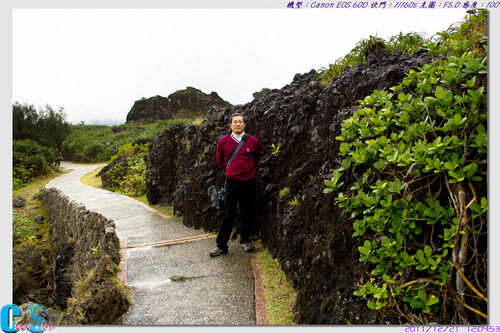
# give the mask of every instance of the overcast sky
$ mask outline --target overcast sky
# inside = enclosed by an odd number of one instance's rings
[[[291,82],[294,75],[323,67],[348,53],[360,39],[373,35],[386,38],[400,33],[415,32],[430,36],[465,18],[465,10],[371,10],[347,9],[337,10],[238,9],[13,9],[13,102],[34,104],[37,108],[47,104],[55,108],[64,107],[69,122],[101,123],[116,124],[123,123],[135,100],[156,95],[166,96],[189,85],[208,93],[214,91],[231,104],[243,104],[252,101],[252,93],[263,88],[280,88]]]

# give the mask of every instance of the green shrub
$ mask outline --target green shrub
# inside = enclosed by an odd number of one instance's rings
[[[145,176],[146,168],[144,158],[147,153],[148,144],[140,144],[132,146],[130,143],[122,146],[119,152],[111,158],[115,160],[121,157],[126,158],[118,163],[116,163],[106,174],[111,178],[111,182],[113,185],[109,190],[135,197],[138,197],[146,193],[146,187]]]
[[[35,177],[49,174],[56,168],[52,165],[56,160],[56,153],[54,149],[42,146],[35,141],[28,139],[21,140],[13,140],[13,185],[14,189],[22,188],[22,184]]]
[[[23,241],[27,242],[31,242],[37,238],[37,229],[34,222],[26,218],[22,217],[18,215],[13,215],[12,224],[13,236],[13,240],[18,243]]]
[[[145,155],[142,154],[132,157],[127,160],[128,167],[128,171],[125,176],[121,185],[119,191],[127,195],[137,197],[142,195],[146,193],[146,188],[145,175],[146,169],[144,160],[144,156]]]
[[[425,38],[419,34],[414,32],[403,34],[401,31],[399,34],[390,38],[388,44],[388,50],[391,51],[398,50],[407,53],[412,54],[419,50],[426,42]]]
[[[325,180],[325,193],[339,191],[335,203],[353,214],[353,236],[362,238],[362,245],[358,247],[359,259],[369,267],[369,277],[354,294],[366,299],[368,307],[388,315],[401,315],[403,321],[414,323],[461,323],[459,317],[468,322],[484,322],[486,305],[479,297],[465,296],[463,279],[454,268],[465,269],[465,275],[477,284],[485,274],[486,249],[480,245],[485,241],[487,202],[486,176],[487,162],[487,28],[485,11],[472,11],[466,22],[449,32],[441,34],[442,40],[431,45],[430,49],[439,44],[440,52],[446,52],[445,58],[409,72],[403,82],[387,91],[375,91],[360,102],[359,109],[342,124],[340,153],[344,158],[331,180]],[[475,310],[465,313],[461,305],[464,301]],[[485,292],[487,285],[476,288]],[[353,185],[345,190],[344,183]],[[467,255],[470,247],[474,255]]]
[[[21,179],[17,178],[13,178],[13,182],[12,186],[13,188],[11,189],[16,190],[17,190],[23,187],[24,187],[24,185]]]
[[[132,152],[132,144],[130,143],[126,143],[128,144],[123,144],[118,150],[116,154],[111,157],[109,161],[111,163],[116,159],[119,157],[123,156],[129,152]]]
[[[62,144],[62,154],[65,160],[68,160],[78,162],[103,162],[108,160],[114,153],[114,146],[111,138],[113,134],[110,127],[102,125],[73,125],[71,133]]]

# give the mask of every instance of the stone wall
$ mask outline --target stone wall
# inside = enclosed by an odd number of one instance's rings
[[[126,294],[117,282],[118,265],[120,261],[119,240],[116,234],[114,222],[95,212],[87,210],[84,205],[69,200],[67,196],[58,189],[52,188],[41,190],[40,197],[46,209],[50,221],[49,240],[56,257],[55,262],[54,275],[56,304],[66,310],[62,320],[61,324],[112,324],[126,311],[129,305]]]

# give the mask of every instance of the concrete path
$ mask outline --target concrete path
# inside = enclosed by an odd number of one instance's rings
[[[184,226],[179,219],[164,217],[153,209],[131,198],[109,191],[91,187],[79,182],[81,176],[93,170],[98,166],[82,166],[63,162],[60,167],[75,170],[49,182],[46,187],[54,187],[63,191],[71,200],[84,204],[88,210],[97,212],[114,221],[116,225],[116,231],[122,243],[122,257],[126,284],[132,288],[130,292],[133,304],[123,318],[121,325],[139,326],[180,325],[256,325],[254,295],[254,285],[250,254],[243,252],[239,244],[230,241],[228,254],[214,259],[207,255],[215,246],[214,235],[205,234],[200,231]]]

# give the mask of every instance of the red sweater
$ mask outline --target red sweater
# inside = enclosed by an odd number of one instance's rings
[[[242,181],[247,181],[255,178],[255,169],[260,159],[261,155],[260,142],[253,136],[248,137],[248,138],[230,164],[228,170],[226,170],[226,166],[234,150],[236,149],[238,142],[229,135],[223,136],[219,141],[217,145],[217,162],[220,168],[224,170],[228,179]]]

